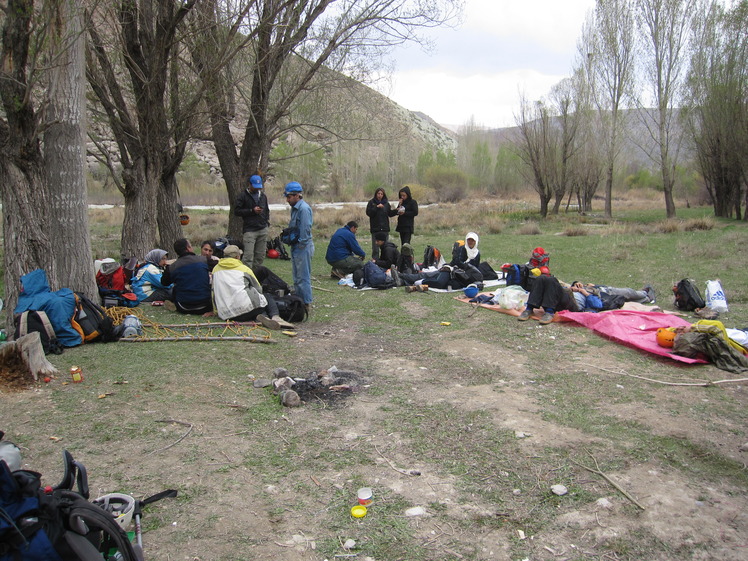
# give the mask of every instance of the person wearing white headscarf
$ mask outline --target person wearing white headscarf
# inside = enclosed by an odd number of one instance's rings
[[[479,238],[477,234],[473,232],[468,232],[465,239],[465,244],[460,247],[450,264],[454,266],[463,268],[466,263],[478,268],[480,264],[480,253],[478,247]]]
[[[172,290],[171,286],[166,286],[162,284],[161,280],[167,260],[167,252],[162,249],[153,249],[146,254],[144,263],[138,265],[131,280],[132,289],[138,299],[138,303],[170,300],[172,296]]]

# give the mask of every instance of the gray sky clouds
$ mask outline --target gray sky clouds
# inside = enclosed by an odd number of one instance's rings
[[[379,87],[380,91],[407,109],[424,112],[441,124],[454,126],[464,124],[473,116],[477,124],[493,127],[512,126],[519,103],[519,93],[524,92],[531,100],[546,95],[552,86],[570,73],[577,42],[586,13],[594,7],[595,0],[467,0],[463,23],[459,28],[431,30],[429,36],[434,42],[434,53],[425,53],[417,44],[401,48],[394,53],[396,67],[389,87]]]

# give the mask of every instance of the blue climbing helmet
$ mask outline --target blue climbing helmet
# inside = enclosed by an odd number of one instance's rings
[[[302,193],[303,191],[301,184],[295,181],[293,181],[286,184],[285,188],[284,195],[295,193]]]

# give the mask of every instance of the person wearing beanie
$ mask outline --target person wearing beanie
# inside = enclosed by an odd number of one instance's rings
[[[385,232],[377,232],[374,236],[375,243],[378,249],[379,256],[372,259],[379,267],[386,270],[392,267],[397,267],[400,260],[400,253],[394,243],[388,240],[388,234]]]
[[[243,218],[243,237],[242,241],[244,246],[243,261],[249,268],[262,265],[266,254],[270,212],[267,197],[264,193],[263,179],[258,175],[252,175],[249,180],[248,186],[244,189],[237,199],[234,206],[234,214]]]

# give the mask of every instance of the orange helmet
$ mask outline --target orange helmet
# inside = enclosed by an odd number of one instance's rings
[[[674,328],[659,328],[656,333],[656,339],[658,344],[663,347],[667,348],[671,348],[674,346],[674,342],[676,335]]]

